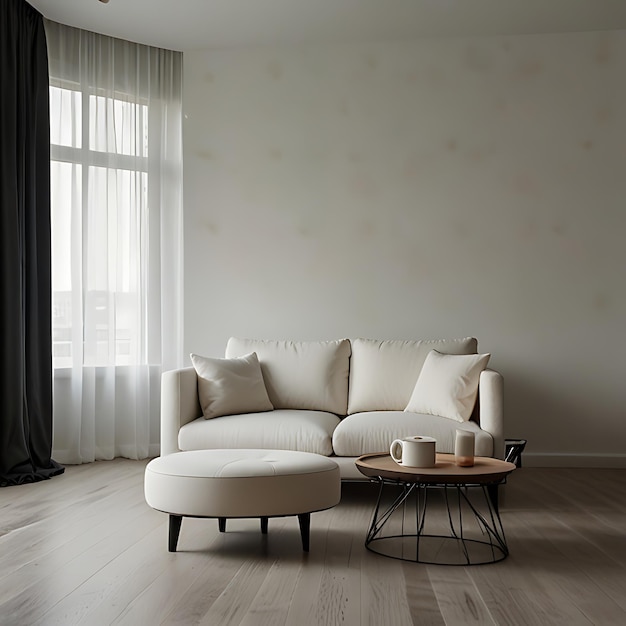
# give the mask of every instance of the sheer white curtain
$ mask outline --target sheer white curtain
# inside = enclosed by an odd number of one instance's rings
[[[141,458],[158,455],[160,372],[182,365],[182,54],[116,39],[46,21],[50,75],[54,406],[54,432],[53,455],[61,463],[79,463],[116,457]]]

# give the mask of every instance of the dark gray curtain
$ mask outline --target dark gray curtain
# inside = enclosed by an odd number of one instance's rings
[[[52,433],[51,288],[49,102],[48,66],[43,17],[23,0],[0,0],[0,7],[0,281],[0,345],[2,369],[0,375],[0,487],[45,479],[63,472],[63,468],[51,459]]]

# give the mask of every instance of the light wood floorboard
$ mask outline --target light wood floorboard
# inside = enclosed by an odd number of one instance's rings
[[[584,626],[626,625],[626,470],[595,469],[523,468],[513,473],[503,490],[500,509],[510,551],[509,557],[500,563],[472,567],[423,565],[386,558],[366,550],[363,543],[378,490],[368,483],[343,485],[341,503],[333,509],[311,515],[311,552],[302,552],[297,517],[270,519],[268,536],[260,533],[259,520],[228,520],[227,533],[219,533],[216,520],[184,519],[177,554],[167,552],[168,516],[148,508],[143,497],[143,477],[146,461],[117,460],[67,467],[64,475],[40,483],[0,489],[0,624],[8,626],[130,625],[295,626],[347,625],[352,626],[446,626],[472,624],[504,626],[551,625]]]

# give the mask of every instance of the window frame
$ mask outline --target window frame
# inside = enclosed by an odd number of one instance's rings
[[[149,187],[149,125],[150,113],[148,99],[117,91],[112,94],[106,90],[83,85],[77,82],[49,77],[49,90],[58,89],[73,92],[80,95],[79,103],[81,115],[79,146],[69,146],[52,142],[52,132],[50,143],[50,155],[51,167],[53,162],[66,163],[80,167],[80,204],[83,209],[83,216],[89,200],[89,182],[92,168],[100,168],[104,170],[125,171],[137,176],[144,177],[146,198],[145,205],[139,209],[149,213],[148,191]],[[93,149],[90,144],[91,105],[93,97],[104,97],[105,101],[124,102],[138,107],[140,122],[144,129],[142,154],[136,155]],[[139,365],[147,361],[142,351],[138,352],[139,358],[131,360],[132,350],[128,349],[129,359],[120,358],[125,352],[119,350],[118,344],[122,340],[116,336],[118,330],[126,331],[129,329],[118,329],[113,325],[115,336],[113,353],[101,362],[97,347],[99,341],[97,328],[90,334],[81,328],[83,349],[81,366],[105,367],[109,366],[122,367],[130,365]],[[52,296],[53,309],[52,316],[52,354],[53,368],[55,372],[69,371],[76,364],[71,349],[69,355],[55,356],[55,345],[66,343],[74,344],[77,339],[74,335],[73,325],[70,321],[70,340],[54,340],[55,329],[64,327],[55,327],[55,292],[53,283]],[[99,293],[107,294],[114,302],[134,292],[130,290],[102,290],[87,288],[81,275],[83,297],[81,318],[89,301],[96,301]],[[112,344],[109,336],[100,343]],[[75,284],[73,268],[71,286]],[[87,349],[92,343],[96,351]],[[70,295],[74,289],[70,286]],[[107,333],[112,331],[109,326]]]

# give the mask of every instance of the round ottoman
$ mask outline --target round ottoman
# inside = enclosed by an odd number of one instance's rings
[[[260,517],[261,531],[267,533],[268,517],[298,516],[303,549],[309,551],[310,513],[334,507],[340,500],[341,489],[339,467],[332,459],[312,453],[280,450],[220,449],[212,450],[184,451],[153,459],[146,467],[144,484],[145,498],[150,507],[169,514],[169,551],[175,553],[183,517],[197,517],[218,518],[220,531],[225,533],[226,519]]]

